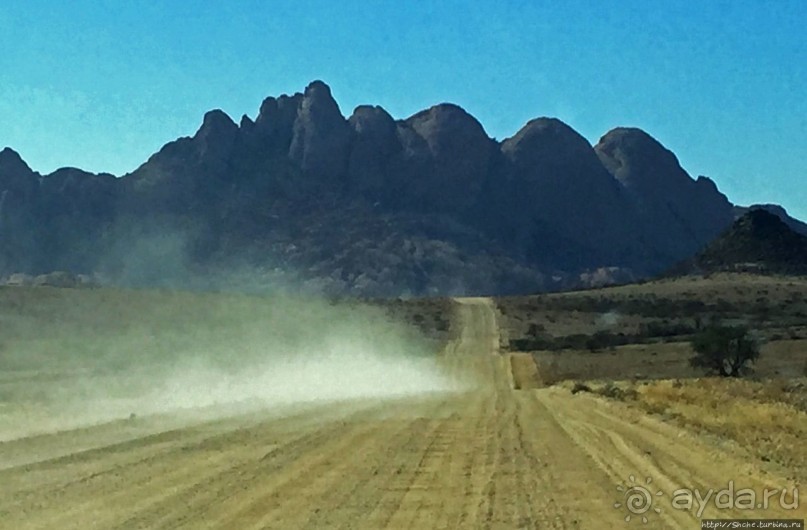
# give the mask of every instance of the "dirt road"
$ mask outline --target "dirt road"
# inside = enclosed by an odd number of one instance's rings
[[[628,527],[700,529],[696,514],[671,507],[672,493],[679,488],[722,489],[733,479],[736,489],[753,488],[759,496],[765,488],[782,488],[785,478],[765,475],[726,449],[718,449],[672,427],[634,412],[621,404],[555,389],[517,389],[526,361],[499,355],[495,308],[487,299],[471,299],[457,303],[459,334],[443,355],[447,369],[474,382],[469,391],[384,402],[355,402],[308,406],[287,414],[258,413],[160,428],[160,419],[149,418],[0,444],[0,528],[234,528],[238,529],[357,528],[588,528],[597,530]],[[632,477],[653,494],[653,508],[643,513],[630,513],[617,486]],[[702,516],[804,517],[804,511],[779,510],[776,496],[767,510],[743,511],[716,510],[712,503]]]

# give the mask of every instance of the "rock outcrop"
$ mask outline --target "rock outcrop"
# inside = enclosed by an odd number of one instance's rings
[[[657,248],[665,261],[692,254],[726,228],[733,220],[732,205],[709,178],[703,177],[693,180],[680,165],[674,154],[645,132],[634,128],[616,128],[604,135],[594,149],[603,165],[622,185],[631,196],[641,220],[641,225],[648,228],[645,238]]]
[[[306,88],[292,128],[292,135],[289,150],[289,158],[298,164],[304,175],[330,185],[343,178],[346,172],[349,155],[350,129],[331,93],[330,88],[321,81],[314,81]]]
[[[635,231],[636,225],[633,205],[619,183],[601,164],[590,144],[569,126],[557,119],[539,118],[529,122],[514,136],[504,141],[500,149],[511,165],[510,196],[521,199],[515,211],[528,214],[523,223],[532,223],[535,258],[548,264],[569,268],[579,267],[591,258],[601,264],[626,266],[636,264],[643,252],[641,239]]]
[[[776,215],[763,209],[752,209],[732,224],[733,225],[693,258],[684,262],[672,270],[675,274],[705,274],[726,271],[732,271],[802,275],[807,275],[807,237],[794,231]]]
[[[390,162],[393,157],[400,156],[403,146],[399,140],[395,120],[383,108],[376,106],[360,106],[355,109],[348,122],[353,132],[353,141],[348,164],[348,190],[371,200],[391,201],[395,196],[390,179]]]

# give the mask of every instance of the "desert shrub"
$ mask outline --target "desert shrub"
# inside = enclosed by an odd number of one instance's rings
[[[540,324],[536,323],[530,323],[526,334],[530,337],[538,337],[544,334],[546,330],[544,326]]]
[[[717,311],[721,313],[728,313],[736,310],[737,308],[730,302],[723,298],[718,298],[714,306]]]
[[[512,350],[517,351],[528,351],[549,350],[553,350],[557,349],[555,342],[551,337],[531,337],[533,338],[511,339],[509,343]]]
[[[661,321],[652,321],[640,324],[639,333],[640,337],[660,337],[664,338],[671,337],[675,337],[685,335],[690,335],[696,332],[701,325],[700,323],[695,323],[691,324],[686,322],[671,322],[667,320]]]
[[[760,355],[759,346],[756,341],[749,335],[749,331],[744,327],[717,325],[711,325],[692,337],[691,344],[695,354],[690,360],[691,367],[703,368],[710,373],[715,373],[724,377],[737,377],[746,373],[749,369],[748,365],[756,361]]]
[[[605,349],[613,349],[618,346],[632,343],[636,341],[636,336],[626,335],[621,333],[615,334],[605,331],[599,331],[591,335],[585,334],[574,334],[557,337],[545,335],[510,340],[510,346],[515,351],[531,351],[546,350],[550,351],[569,350],[588,350],[592,352],[601,351]]]
[[[606,331],[600,330],[591,335],[586,341],[586,348],[590,351],[594,352],[606,349],[614,349],[618,346],[626,344],[630,342],[627,336],[621,333],[615,334]]]
[[[574,334],[555,338],[555,345],[556,349],[574,349],[579,350],[588,349],[588,344],[591,336],[586,334]]]
[[[592,391],[590,387],[584,383],[580,382],[576,382],[572,388],[571,391],[572,394],[576,394],[582,392],[590,392]]]
[[[637,395],[636,391],[632,389],[625,390],[616,385],[612,382],[608,382],[596,392],[598,394],[611,399],[622,401],[630,399],[635,399]]]
[[[653,318],[664,318],[673,315],[684,317],[693,317],[702,315],[711,310],[726,313],[736,312],[738,308],[722,298],[711,305],[699,299],[688,299],[680,300],[661,298],[654,295],[646,295],[639,297],[630,297],[623,299],[611,299],[604,297],[583,296],[579,297],[560,297],[547,299],[547,309],[563,311],[573,311],[602,313],[613,312],[624,314],[640,315]]]

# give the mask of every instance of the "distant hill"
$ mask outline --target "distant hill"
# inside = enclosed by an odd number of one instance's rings
[[[110,282],[140,285],[229,285],[237,275],[239,285],[284,286],[367,296],[439,294],[516,294],[644,277],[657,273],[692,255],[732,224],[736,209],[708,177],[691,178],[672,153],[643,130],[616,127],[593,146],[570,126],[554,118],[536,118],[503,142],[492,139],[477,120],[457,105],[442,103],[403,119],[395,119],[380,107],[361,105],[345,118],[326,83],[314,81],[302,93],[265,98],[255,118],[244,116],[237,123],[219,109],[206,113],[196,134],[169,142],[132,173],[119,177],[66,167],[46,176],[35,172],[10,147],[0,151],[0,279],[15,273],[37,275],[58,271],[104,278]]]
[[[727,271],[737,271],[800,275],[807,275],[807,237],[794,231],[775,214],[761,208],[750,210],[733,224],[729,229],[694,257],[678,266],[674,271],[680,274],[693,273],[707,273]]]
[[[736,206],[734,208],[735,219],[738,219],[747,213],[748,211],[761,209],[773,214],[778,217],[794,231],[806,236],[807,236],[807,224],[788,215],[787,211],[781,206],[773,204],[757,204],[746,207]]]

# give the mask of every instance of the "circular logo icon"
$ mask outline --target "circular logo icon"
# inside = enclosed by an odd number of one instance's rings
[[[650,487],[652,482],[652,478],[648,477],[643,484],[637,483],[635,476],[631,475],[626,483],[617,486],[617,490],[622,493],[622,499],[613,504],[615,509],[625,509],[627,513],[625,517],[625,522],[630,522],[633,516],[641,517],[642,522],[645,524],[649,521],[647,515],[654,512],[657,514],[661,514],[661,509],[653,506],[655,497],[659,497],[663,495],[661,489],[652,494]]]

